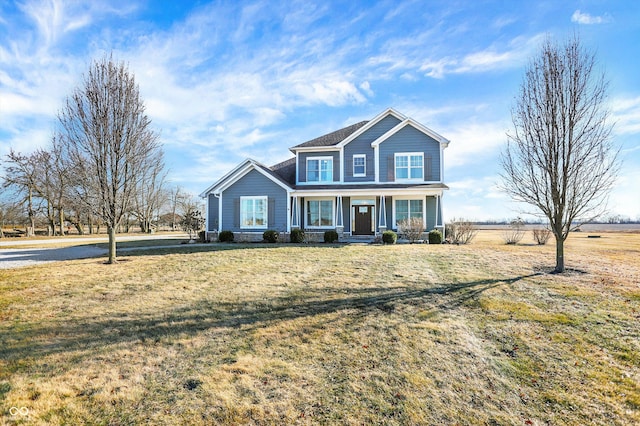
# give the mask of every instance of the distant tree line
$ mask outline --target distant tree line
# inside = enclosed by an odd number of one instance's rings
[[[106,231],[105,221],[79,198],[77,185],[82,186],[82,182],[74,182],[73,171],[75,167],[59,154],[61,153],[53,140],[50,145],[28,154],[11,151],[0,162],[4,171],[0,186],[0,238],[4,237],[5,231],[14,232],[30,236],[39,230],[49,236],[63,236],[69,233],[81,235],[102,233]],[[161,162],[143,171],[143,175],[135,189],[130,208],[126,211],[117,232],[138,232],[149,233],[161,230],[188,230],[187,220],[203,209],[197,197],[178,186],[169,184],[166,180],[166,172]],[[86,187],[80,190],[90,192],[92,188]]]

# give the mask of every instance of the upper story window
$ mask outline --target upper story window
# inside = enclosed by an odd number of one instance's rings
[[[353,158],[353,176],[356,177],[362,177],[366,176],[366,155],[362,154],[360,155],[354,155]]]
[[[395,180],[424,180],[424,153],[397,153],[395,156]]]
[[[312,158],[308,158],[306,163],[307,167],[307,182],[333,182],[333,157],[314,157]]]

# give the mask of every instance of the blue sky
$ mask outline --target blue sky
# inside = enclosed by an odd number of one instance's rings
[[[0,2],[0,157],[12,148],[25,154],[49,142],[62,101],[78,86],[91,61],[113,51],[114,58],[127,62],[138,83],[153,125],[160,132],[171,182],[197,195],[247,156],[269,165],[291,157],[289,147],[359,121],[370,119],[390,106],[452,140],[445,152],[445,181],[451,188],[444,198],[445,215],[479,220],[517,217],[519,207],[498,191],[498,156],[511,126],[510,112],[526,65],[547,35],[561,41],[577,31],[586,47],[595,51],[610,83],[608,106],[615,124],[614,138],[621,147],[625,166],[609,203],[611,212],[640,219],[640,2],[634,1],[356,1],[186,1],[94,0],[90,1],[27,0]]]

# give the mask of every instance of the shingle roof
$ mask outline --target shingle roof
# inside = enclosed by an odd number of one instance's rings
[[[296,159],[297,158],[293,157],[292,158],[272,166],[269,169],[283,180],[292,186],[295,185]]]
[[[306,147],[315,147],[330,146],[335,145],[339,143],[343,140],[368,123],[368,121],[362,121],[319,137],[308,141],[298,145],[294,146],[293,149],[297,148]]]

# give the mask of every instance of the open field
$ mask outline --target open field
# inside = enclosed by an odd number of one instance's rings
[[[528,234],[521,246],[505,246],[498,231],[482,231],[470,246],[430,245],[213,245],[126,253],[118,265],[105,265],[102,258],[61,262],[0,272],[0,421],[9,424],[352,424],[623,425],[640,423],[640,234],[601,233],[599,238],[587,238],[587,233],[572,234],[566,248],[568,274],[547,274],[554,267],[554,245],[534,246]]]

